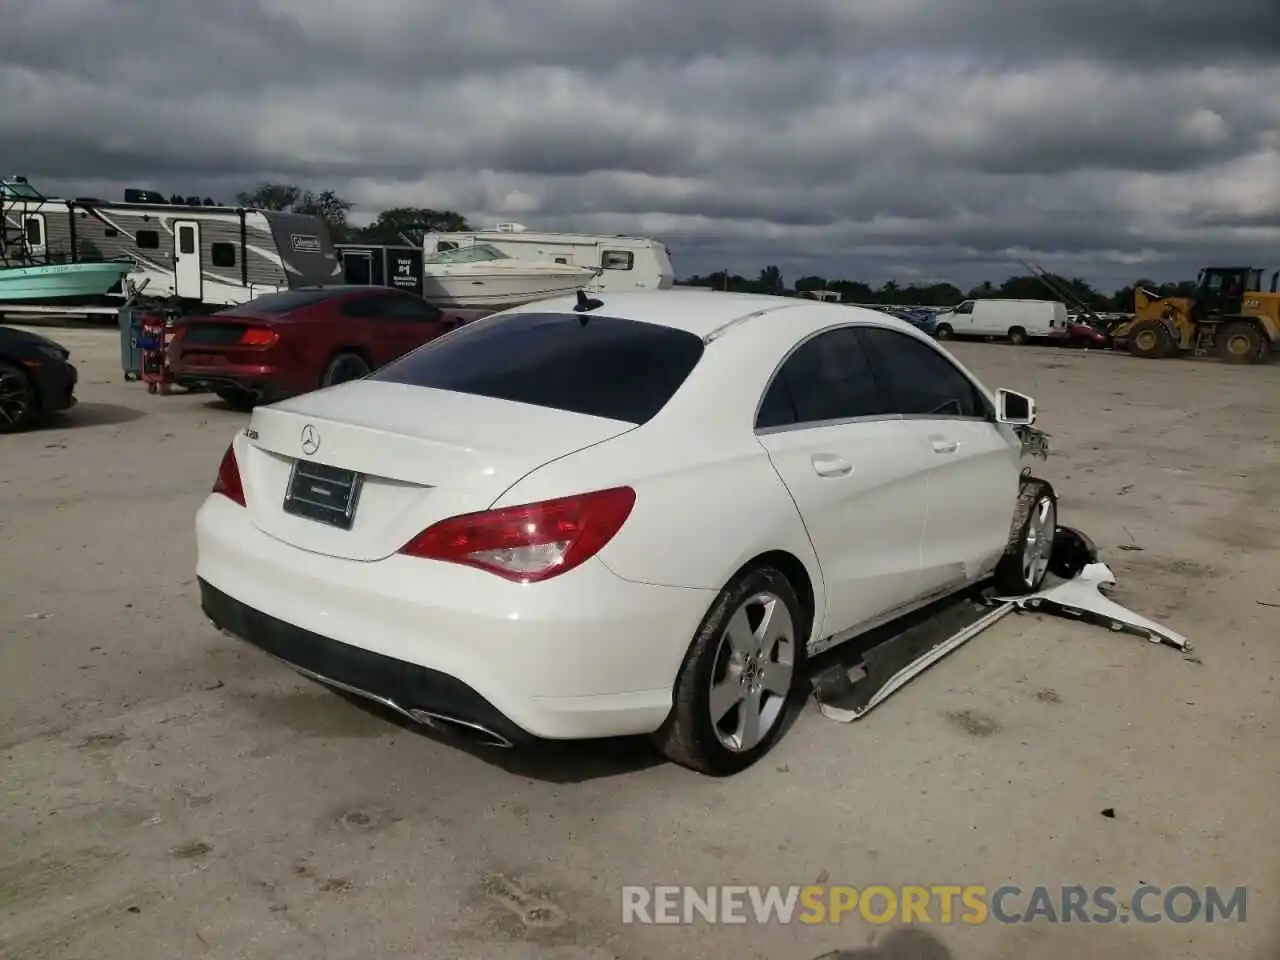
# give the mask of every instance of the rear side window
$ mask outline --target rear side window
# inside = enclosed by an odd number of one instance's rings
[[[891,396],[893,414],[955,416],[982,418],[987,416],[987,403],[976,386],[939,350],[908,335],[896,331],[874,327],[863,327],[858,332],[871,353]]]
[[[477,395],[632,423],[645,423],[658,413],[684,382],[703,354],[702,339],[686,331],[608,316],[528,313],[472,323],[400,358],[378,371],[372,379]]]
[[[886,398],[876,381],[869,358],[854,328],[846,327],[819,334],[796,349],[781,367],[765,394],[757,418],[756,429],[763,429],[880,415],[889,411]]]
[[[289,291],[261,296],[245,304],[230,307],[218,312],[233,315],[247,311],[269,314],[284,314],[322,301],[333,295],[330,291]]]

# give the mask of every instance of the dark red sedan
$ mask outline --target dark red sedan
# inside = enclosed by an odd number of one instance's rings
[[[300,288],[266,295],[213,314],[183,318],[176,326],[169,351],[169,363],[177,384],[190,388],[214,390],[227,404],[243,409],[362,377],[464,322],[484,315],[478,311],[445,312],[413,293],[390,288],[363,286],[334,286],[319,288]]]
[[[1106,348],[1109,344],[1109,338],[1107,334],[1088,324],[1076,322],[1069,322],[1067,328],[1067,342],[1073,346],[1091,348]]]

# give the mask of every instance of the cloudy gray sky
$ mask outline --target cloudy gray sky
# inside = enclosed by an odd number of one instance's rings
[[[416,205],[458,209],[480,225],[513,218],[534,228],[649,234],[669,243],[680,275],[727,267],[746,274],[776,262],[789,280],[808,272],[876,281],[945,278],[966,285],[1022,271],[1011,258],[1024,250],[1047,266],[1111,289],[1137,277],[1176,278],[1204,262],[1280,262],[1280,2],[1269,0],[796,0],[203,0],[0,0],[0,140],[8,166],[48,192],[116,198],[127,184],[225,198],[266,178],[337,190],[366,218],[385,206]]]

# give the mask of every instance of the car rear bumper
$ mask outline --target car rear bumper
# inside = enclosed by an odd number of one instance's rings
[[[264,399],[284,398],[298,392],[294,390],[276,367],[268,365],[213,364],[209,365],[185,363],[180,359],[170,364],[170,372],[177,384],[188,389],[216,389],[232,388],[244,391]]]
[[[251,644],[315,680],[377,702],[417,720],[435,716],[478,733],[488,734],[491,740],[502,745],[514,745],[531,739],[527,731],[522,730],[468,685],[444,673],[327,638],[248,607],[199,578],[202,611],[218,629]]]
[[[294,548],[256,529],[245,509],[218,495],[210,496],[197,515],[197,569],[204,611],[217,626],[317,678],[380,701],[406,714],[418,711],[487,730],[512,743],[525,739],[576,739],[648,733],[657,729],[670,711],[672,686],[691,639],[715,592],[638,584],[618,578],[596,559],[555,580],[529,585],[514,584],[480,570],[397,555],[373,562],[341,560]]]

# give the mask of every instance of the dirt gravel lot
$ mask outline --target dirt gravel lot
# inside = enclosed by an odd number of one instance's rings
[[[953,960],[1280,957],[1277,696],[1280,690],[1280,364],[1244,369],[1197,361],[1144,362],[1117,355],[963,343],[954,351],[989,382],[1035,394],[1055,451],[1040,471],[1060,488],[1063,518],[1094,536],[1120,580],[1120,599],[1192,638],[1198,657],[1052,618],[1010,616],[856,725],[837,725],[808,706],[777,751],[747,774],[720,782],[654,763],[631,742],[543,750],[530,754],[468,752],[344,700],[214,631],[200,616],[194,580],[192,521],[231,434],[246,421],[204,396],[155,397],[121,379],[113,331],[55,330],[81,368],[81,405],[68,417],[29,435],[0,438],[0,957],[135,960],[186,958],[526,960],[813,958],[832,949],[863,949],[889,931],[854,918],[838,926],[623,926],[622,885],[748,883],[1114,885],[1122,901],[1137,884],[1249,887],[1246,923],[933,926]]]

